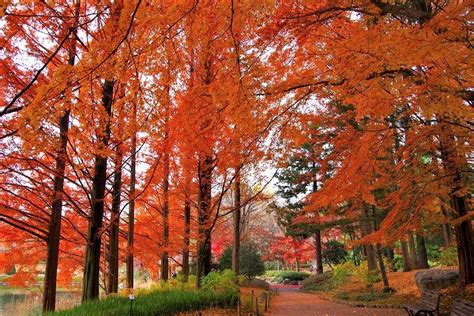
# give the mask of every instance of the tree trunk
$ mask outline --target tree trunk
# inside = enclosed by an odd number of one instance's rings
[[[165,281],[169,279],[169,203],[169,189],[170,167],[170,150],[169,127],[171,100],[170,95],[170,65],[168,64],[166,79],[167,83],[166,88],[164,126],[164,155],[163,178],[163,205],[162,212],[163,236],[162,246],[163,252],[161,256],[161,279]]]
[[[462,166],[467,164],[465,156],[461,156],[457,151],[457,144],[450,125],[442,122],[442,129],[440,139],[440,149],[444,167],[446,174],[450,176],[449,183],[451,187],[450,200],[454,220],[465,217],[468,213],[467,195],[462,189],[464,188],[462,176]],[[474,283],[474,245],[471,220],[464,218],[464,220],[456,224],[454,228],[458,255],[459,269],[459,285],[462,290],[468,285]]]
[[[233,219],[233,236],[232,259],[232,269],[236,275],[239,275],[239,264],[240,242],[240,235],[241,207],[240,172],[240,166],[235,169],[236,174],[235,177],[234,204]]]
[[[318,229],[316,229],[313,237],[314,239],[315,248],[316,256],[316,274],[323,274],[323,263],[322,254],[321,235],[321,231]]]
[[[385,290],[389,288],[389,283],[386,271],[385,265],[383,259],[382,250],[379,244],[378,243],[376,247],[376,251],[378,262],[379,268],[384,286]]]
[[[472,237],[472,228],[470,220],[466,220],[455,226],[455,232],[458,257],[460,278],[459,283],[460,288],[464,288],[468,285],[474,283],[474,245]],[[452,203],[459,217],[463,216],[467,214],[467,205],[466,198],[457,196],[453,194],[452,199]]]
[[[401,251],[403,263],[403,272],[407,272],[412,270],[408,253],[408,248],[406,242],[403,240],[400,241],[401,247]]]
[[[417,233],[416,237],[418,252],[418,258],[419,268],[422,269],[429,269],[428,259],[427,254],[425,242],[425,240],[423,236]]]
[[[393,248],[389,247],[387,248],[386,249],[386,253],[387,259],[389,263],[389,268],[391,271],[395,271],[394,262],[394,257],[395,259],[394,252]]]
[[[118,291],[119,256],[119,232],[120,210],[121,197],[122,175],[122,153],[121,146],[118,145],[116,154],[114,179],[113,186],[113,196],[111,212],[111,223],[109,235],[109,243],[108,262],[109,266],[108,283],[108,293],[117,293]]]
[[[323,261],[322,254],[321,235],[321,231],[319,228],[315,230],[313,237],[314,238],[316,263],[316,274],[323,274]],[[313,187],[312,189],[313,193],[316,193],[318,189],[318,185],[317,180],[313,181]],[[313,168],[315,168],[315,164],[313,162]]]
[[[410,264],[413,270],[419,269],[419,265],[418,263],[416,250],[414,238],[412,233],[410,232],[409,231],[408,236],[409,256]]]
[[[65,163],[65,159],[67,143],[69,120],[69,110],[67,110],[60,120],[60,150],[56,159],[56,174],[54,178],[54,194],[52,206],[52,212],[49,225],[47,244],[47,256],[44,287],[43,306],[43,312],[55,311],[56,286],[58,263],[61,223],[62,201],[62,194],[64,186]]]
[[[163,227],[163,241],[162,245],[164,250],[161,256],[161,280],[167,281],[169,277],[168,273],[169,267],[169,254],[168,250],[169,244],[169,185],[170,159],[169,154],[165,149],[164,160],[164,169],[163,190],[164,202],[162,211]]]
[[[83,302],[99,298],[99,280],[100,262],[101,240],[101,233],[104,209],[104,203],[107,175],[107,157],[97,155],[95,158],[93,182],[92,187],[93,187],[92,206],[88,228],[86,252],[83,281],[82,298]],[[112,80],[105,80],[103,87],[103,96],[102,100],[103,106],[108,116],[106,124],[104,128],[104,134],[100,138],[102,148],[106,148],[109,144],[110,132],[110,120],[112,108],[112,104],[114,83]]]
[[[373,245],[369,244],[365,244],[367,245],[363,245],[367,259],[368,265],[368,270],[376,270],[377,268],[377,264],[375,251]],[[370,224],[370,220],[368,217],[368,213],[367,208],[365,205],[362,211],[361,225],[362,235],[364,236],[368,235],[373,232],[372,231],[372,225]]]
[[[446,249],[450,247],[451,245],[451,239],[452,241],[450,226],[448,223],[449,216],[444,206],[442,206],[441,209],[442,213],[445,217],[446,218],[446,222],[442,224],[443,236],[444,242],[444,246]]]
[[[127,246],[126,272],[127,278],[127,289],[133,289],[134,285],[134,256],[133,252],[134,240],[135,200],[136,171],[136,131],[134,131],[131,142],[131,149],[130,172],[130,181],[129,204],[128,223]],[[133,107],[132,114],[134,122],[136,122],[137,109],[136,108],[136,104],[134,101]]]
[[[185,196],[184,213],[184,225],[185,229],[184,234],[184,247],[182,256],[183,258],[183,271],[184,281],[187,282],[188,280],[190,270],[189,267],[189,256],[190,234],[191,212],[190,200],[189,195],[189,186],[187,185]]]
[[[70,110],[67,109],[59,121],[59,142],[60,146],[56,158],[56,166],[54,178],[54,188],[51,215],[48,229],[46,267],[45,266],[43,305],[43,312],[49,312],[55,310],[57,276],[59,253],[59,249],[61,230],[61,219],[63,196],[65,170],[66,166],[65,162],[67,153],[67,145],[69,124]],[[69,50],[69,55],[68,64],[72,66],[75,64],[76,47],[77,37],[77,26],[79,17],[80,1],[76,1],[75,8],[75,14],[72,34],[73,38]]]
[[[199,288],[201,284],[201,278],[209,273],[211,269],[211,232],[209,226],[209,221],[211,210],[211,200],[212,194],[211,190],[212,172],[212,158],[207,155],[204,159],[199,161],[199,192],[198,215],[198,233],[197,256],[196,279],[196,287]]]

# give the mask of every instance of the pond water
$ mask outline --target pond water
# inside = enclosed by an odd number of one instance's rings
[[[42,293],[38,292],[14,292],[2,291],[0,294],[0,316],[21,316],[40,315],[42,300]],[[71,291],[72,292],[58,292],[56,306],[58,310],[63,309],[70,308],[76,305],[80,302],[80,293]]]

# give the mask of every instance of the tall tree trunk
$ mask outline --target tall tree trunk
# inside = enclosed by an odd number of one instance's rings
[[[130,172],[130,178],[129,201],[128,226],[127,241],[127,255],[126,264],[127,286],[128,289],[133,289],[134,285],[134,256],[133,252],[134,240],[135,201],[136,170],[136,131],[134,131],[131,141],[131,149]],[[136,124],[137,109],[136,102],[134,102],[132,112],[133,120]]]
[[[163,241],[162,245],[164,250],[161,256],[161,280],[167,281],[169,277],[168,273],[169,269],[169,254],[168,250],[169,244],[169,182],[170,162],[170,158],[169,154],[165,148],[164,159],[164,167],[163,190],[163,196],[164,200],[162,212],[163,222]]]
[[[401,250],[403,265],[403,272],[407,272],[412,270],[409,257],[407,244],[406,241],[402,240],[400,242],[401,246]]]
[[[241,210],[241,204],[240,171],[241,167],[240,166],[234,169],[236,174],[235,177],[234,200],[233,223],[233,236],[232,259],[232,269],[236,275],[239,275],[239,264],[240,242],[240,232]]]
[[[450,200],[452,211],[451,213],[455,220],[461,218],[465,219],[460,222],[455,224],[454,228],[458,257],[460,278],[459,283],[460,288],[465,288],[465,286],[474,283],[474,245],[471,220],[465,217],[468,213],[468,209],[467,196],[463,189],[462,166],[467,164],[465,156],[458,153],[456,141],[450,125],[445,123],[441,123],[440,148],[443,164],[446,174],[450,176],[449,183],[451,187]]]
[[[121,197],[122,175],[122,152],[120,144],[117,147],[115,163],[115,169],[113,187],[113,196],[111,212],[111,223],[109,235],[109,241],[108,262],[109,266],[108,275],[108,293],[117,293],[118,291],[119,256],[119,232],[120,210]]]
[[[450,247],[451,245],[451,239],[452,241],[450,225],[449,226],[448,222],[446,222],[442,224],[444,246],[446,249]],[[445,217],[447,219],[449,218],[446,210],[443,206],[442,209],[441,207],[442,213]]]
[[[105,191],[106,190],[107,170],[107,157],[98,155],[95,158],[94,168],[92,200],[92,206],[88,228],[86,252],[83,281],[82,298],[82,302],[99,298],[99,280],[100,262],[101,240],[101,232],[103,220]],[[103,93],[102,104],[108,116],[106,124],[104,128],[104,133],[100,138],[102,148],[107,148],[109,143],[110,133],[110,122],[112,106],[114,82],[111,80],[105,80],[103,87]]]
[[[323,261],[322,254],[321,235],[321,231],[318,227],[314,232],[313,239],[314,237],[316,264],[316,273],[319,274],[323,274]],[[318,185],[316,179],[314,182],[313,180],[313,185],[312,189],[313,193],[316,193],[318,189]],[[313,169],[315,168],[315,164],[313,162]]]
[[[184,281],[188,281],[189,274],[190,270],[189,265],[189,258],[190,234],[191,212],[190,199],[189,195],[190,181],[186,185],[185,199],[184,210],[184,247],[182,256],[183,258],[183,271]]]
[[[107,157],[98,152],[95,157],[92,184],[91,211],[88,226],[86,250],[84,269],[82,296],[82,302],[99,298],[99,279],[103,221],[107,174]],[[108,75],[102,86],[102,105],[106,114],[106,121],[103,127],[103,132],[99,133],[98,138],[99,149],[105,150],[109,145],[111,126],[113,95],[115,82],[112,75]],[[111,9],[110,25],[107,25],[113,32],[118,29],[121,12],[123,5],[123,1],[115,1]],[[113,42],[116,34],[112,34],[113,35],[105,40]]]
[[[394,257],[395,259],[394,252],[393,248],[389,247],[387,248],[386,249],[386,254],[389,265],[389,269],[392,271],[395,271],[394,262]]]
[[[170,76],[171,66],[169,62],[167,63],[167,71],[165,79],[167,83],[165,89],[165,103],[164,126],[164,155],[163,178],[163,204],[162,213],[163,237],[162,246],[163,252],[161,256],[161,279],[165,281],[169,280],[169,195],[170,161],[170,150],[169,129],[170,111],[171,107],[170,84]],[[167,50],[168,62],[170,57],[169,50],[168,48]]]
[[[425,240],[423,236],[417,233],[416,237],[418,253],[418,258],[419,268],[422,269],[429,269],[429,267],[427,253],[425,242]]]
[[[375,251],[373,245],[369,244],[364,244],[366,245],[363,245],[367,259],[368,265],[368,270],[376,270],[377,268],[377,264]],[[372,231],[372,227],[371,222],[368,216],[368,212],[367,207],[365,204],[362,211],[361,224],[362,235],[364,236],[368,235],[373,232]]]
[[[378,244],[377,243],[376,250],[377,258],[378,260],[379,270],[381,274],[382,280],[384,285],[384,289],[389,289],[389,282],[385,266],[383,259],[383,253],[380,245]]]
[[[61,231],[61,219],[65,171],[66,165],[67,145],[69,124],[70,110],[66,109],[59,121],[59,149],[57,153],[54,180],[54,187],[52,207],[48,230],[46,266],[44,279],[43,312],[55,311],[57,275],[59,254],[59,247]],[[68,50],[69,52],[68,65],[74,66],[75,62],[77,35],[77,28],[79,17],[80,1],[76,1],[72,35],[71,44]]]
[[[413,233],[409,232],[408,235],[409,256],[410,260],[410,264],[413,270],[419,269],[419,265],[418,263],[416,250],[415,243],[413,235]]]
[[[209,225],[209,221],[211,209],[211,193],[212,170],[213,168],[212,163],[212,159],[210,156],[206,156],[205,158],[199,161],[199,192],[198,215],[198,235],[197,256],[196,279],[196,287],[199,288],[201,284],[201,278],[209,273],[211,269],[211,233]]]
[[[316,259],[316,274],[323,274],[323,265],[322,252],[321,235],[321,231],[318,229],[316,229],[314,235],[313,235],[315,247]]]

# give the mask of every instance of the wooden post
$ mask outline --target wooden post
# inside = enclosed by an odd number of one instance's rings
[[[256,307],[256,316],[259,316],[259,308],[258,301],[258,297],[255,297]]]
[[[240,302],[240,298],[238,299],[237,308],[237,316],[240,316],[240,308],[241,310]]]
[[[253,304],[254,294],[254,290],[251,290],[251,299],[250,308],[250,312],[253,313]]]
[[[263,293],[265,293],[265,307],[264,311],[267,312],[269,307],[269,292],[267,291]]]

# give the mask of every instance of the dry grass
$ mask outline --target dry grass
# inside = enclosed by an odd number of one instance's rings
[[[265,289],[260,288],[240,287],[241,303],[241,308],[242,312],[256,312],[256,297],[258,301],[258,309],[261,314],[263,313],[265,306],[265,296],[264,292],[266,292]]]

